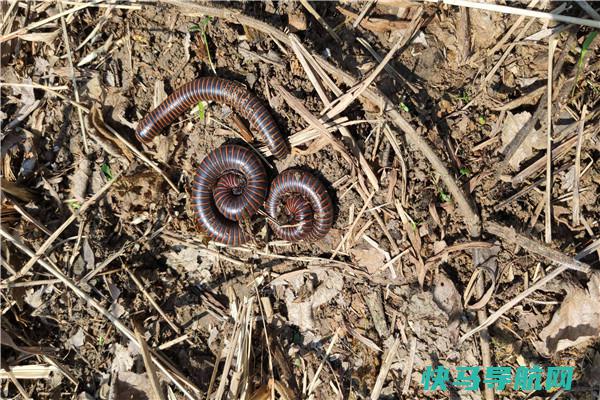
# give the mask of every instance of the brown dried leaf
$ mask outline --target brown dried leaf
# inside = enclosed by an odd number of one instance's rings
[[[538,350],[545,354],[551,354],[583,343],[593,338],[600,337],[600,272],[597,272],[592,275],[588,284],[588,290],[576,289],[568,293],[560,308],[554,315],[550,323],[540,334],[542,341],[538,346]]]
[[[461,296],[452,281],[443,271],[439,271],[434,278],[433,297],[434,302],[448,315],[448,327],[450,331],[450,336],[453,342],[457,342],[459,335],[459,330],[460,318],[463,312]]]
[[[367,270],[371,274],[373,274],[380,270],[385,262],[385,257],[382,252],[378,250],[371,246],[364,244],[362,244],[357,246],[350,250],[350,253],[356,263],[361,267]]]
[[[544,129],[530,133],[519,147],[513,156],[509,161],[509,165],[515,170],[517,171],[521,162],[530,158],[533,154],[533,149],[541,149],[545,147],[546,143],[546,138]],[[507,112],[501,135],[503,145],[500,151],[503,151],[514,138],[519,131],[527,122],[531,118],[531,114],[525,111],[517,114]]]

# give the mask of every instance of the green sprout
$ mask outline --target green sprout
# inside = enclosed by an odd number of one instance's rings
[[[461,167],[459,171],[461,175],[468,177],[472,174],[471,173],[470,169],[466,167]]]
[[[81,203],[78,201],[74,199],[65,200],[67,204],[72,211],[76,211],[77,210],[81,207]]]
[[[485,125],[486,121],[485,116],[481,115],[478,117],[478,121],[480,125]]]
[[[198,107],[198,114],[200,121],[204,121],[205,119],[205,106],[203,102],[201,101],[199,101],[197,105]]]
[[[587,36],[583,43],[580,55],[577,64],[577,70],[575,80],[576,84],[580,75],[583,69],[584,59],[588,51],[590,46],[598,33],[597,31],[594,31],[587,35]],[[573,95],[575,90],[575,84],[574,86],[571,95]]]
[[[98,338],[98,346],[104,346],[105,342],[105,340],[104,336],[100,335]]]
[[[113,180],[113,175],[110,166],[107,164],[102,164],[101,167],[101,169],[104,174],[109,181],[112,180]]]
[[[446,193],[441,189],[439,189],[439,196],[440,200],[444,203],[447,203],[451,201],[451,196],[447,193]]]
[[[471,100],[471,99],[470,95],[468,91],[462,91],[461,95],[459,96],[455,96],[460,100],[461,100],[466,103],[470,102]]]
[[[401,102],[400,103],[400,107],[403,111],[408,112],[409,112],[409,108],[405,103]]]
[[[202,40],[204,44],[210,66],[214,74],[216,74],[216,70],[213,63],[209,48],[208,43],[206,32],[208,24],[212,21],[212,17],[206,15],[198,24],[194,24],[189,28],[189,32],[199,32]]]

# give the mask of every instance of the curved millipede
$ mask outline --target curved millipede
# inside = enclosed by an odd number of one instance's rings
[[[180,115],[194,106],[201,100],[210,100],[227,105],[249,121],[251,127],[260,133],[267,146],[274,156],[280,159],[286,158],[290,151],[288,145],[278,128],[275,121],[268,110],[257,97],[240,84],[236,82],[214,77],[204,77],[185,84],[170,95],[164,101],[141,120],[136,129],[136,136],[141,142],[148,143],[161,131]]]
[[[208,155],[200,164],[196,171],[192,188],[192,206],[197,222],[206,234],[215,241],[231,246],[238,246],[248,241],[249,237],[240,224],[241,221],[252,216],[262,205],[267,193],[267,176],[260,159],[251,151],[239,145],[223,145]]]
[[[313,241],[324,237],[330,229],[333,223],[333,205],[330,197],[323,183],[310,173],[295,169],[289,169],[276,176],[271,185],[270,192],[265,205],[267,213],[276,220],[282,203],[289,220],[287,226],[268,221],[277,236],[288,241],[308,240]]]

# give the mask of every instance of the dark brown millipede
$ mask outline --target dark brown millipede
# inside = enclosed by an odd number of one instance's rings
[[[183,113],[202,100],[210,100],[227,105],[249,121],[250,126],[261,134],[267,146],[274,156],[280,159],[285,158],[289,153],[289,147],[269,111],[256,96],[249,91],[242,85],[234,81],[213,77],[203,77],[183,85],[165,99],[161,104],[142,119],[136,129],[136,135],[141,142],[148,143],[161,131]]]
[[[330,229],[333,223],[333,205],[330,197],[323,183],[310,173],[296,169],[289,169],[276,176],[271,185],[265,208],[268,214],[276,220],[281,205],[283,205],[289,220],[288,226],[269,221],[271,227],[277,236],[288,241],[308,240],[313,241],[324,237]]]
[[[255,153],[239,145],[224,145],[207,155],[197,168],[192,187],[192,206],[195,218],[201,229],[213,240],[231,246],[238,246],[248,241],[250,233],[239,223],[250,218],[264,204],[267,193],[267,176],[261,160]],[[184,85],[173,93],[155,109],[143,118],[137,126],[136,135],[141,142],[148,143],[162,130],[184,112],[201,100],[211,100],[228,105],[248,120],[251,126],[262,134],[270,151],[278,158],[284,158],[289,152],[289,148],[268,110],[256,97],[236,82],[211,77],[198,79]],[[269,222],[276,235],[284,240],[293,241],[305,239],[311,241],[324,237],[333,224],[333,206],[330,197],[322,183],[310,173],[290,168],[277,176],[272,183],[266,205],[266,210],[275,220]],[[276,223],[280,205],[284,205],[291,227]]]
[[[266,173],[259,157],[250,150],[238,145],[224,145],[209,154],[200,164],[196,171],[192,189],[192,206],[197,222],[205,233],[213,240],[231,246],[238,246],[246,242],[249,238],[240,223],[244,218],[249,218],[263,205],[267,192],[267,180]]]

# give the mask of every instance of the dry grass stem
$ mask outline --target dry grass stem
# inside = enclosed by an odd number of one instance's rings
[[[154,297],[146,290],[142,281],[136,276],[134,272],[129,269],[128,267],[124,266],[124,268],[138,288],[149,302],[157,311],[161,316],[176,333],[178,334],[182,333],[180,329],[172,320],[162,309],[154,299]]]
[[[412,337],[411,342],[410,353],[408,362],[405,373],[404,383],[402,391],[402,395],[407,395],[410,388],[410,386],[416,353],[417,345],[417,341],[416,337]]]
[[[340,333],[340,328],[338,328],[335,333],[330,342],[322,361],[317,369],[313,378],[307,388],[306,397],[309,398],[311,397],[312,393],[316,388],[319,382],[319,376],[325,363],[330,355],[333,349],[333,347],[336,343],[339,337]]]
[[[392,364],[397,356],[397,350],[399,346],[401,341],[399,337],[396,337],[391,347],[390,347],[382,364],[373,389],[371,393],[370,399],[373,400],[379,399],[383,386]]]
[[[587,112],[587,105],[584,105],[581,114],[578,131],[576,148],[573,184],[573,200],[572,213],[573,225],[576,227],[580,225],[580,198],[579,193],[580,187],[581,165],[581,150],[582,146],[585,121],[585,117]]]
[[[507,14],[519,15],[546,20],[563,22],[569,24],[589,26],[593,28],[600,29],[600,21],[596,21],[582,18],[568,16],[539,11],[507,6],[499,5],[491,3],[485,3],[463,0],[440,0],[446,4],[479,9],[488,11],[492,11]]]
[[[156,400],[165,400],[165,398],[159,382],[155,367],[152,362],[152,358],[149,349],[148,345],[144,337],[144,331],[140,323],[136,321],[133,322],[134,331],[135,335],[140,346],[141,353],[145,368],[148,379],[153,392],[156,397]]]
[[[583,263],[545,245],[520,234],[516,232],[513,228],[509,228],[493,222],[485,222],[484,227],[485,231],[498,237],[509,243],[517,245],[532,253],[543,257],[552,263],[558,266],[586,273],[590,273],[591,269],[589,265]]]
[[[0,36],[0,43],[16,38],[23,35],[32,30],[43,26],[58,19],[95,5],[102,2],[104,0],[93,0],[88,3],[83,3],[78,6],[61,12],[44,19],[34,22],[26,27],[17,30],[8,34]]]
[[[545,242],[549,244],[552,240],[552,231],[551,227],[552,221],[552,147],[552,89],[553,83],[552,79],[553,75],[552,70],[554,54],[558,41],[552,38],[549,44],[547,70],[547,117],[546,126],[547,130],[546,151],[546,183],[545,206]]]
[[[300,0],[300,2],[306,9],[326,30],[334,39],[336,42],[341,43],[342,41],[340,37],[337,34],[312,6],[310,4],[307,0]]]
[[[67,55],[67,58],[70,70],[70,78],[73,86],[73,90],[75,98],[75,102],[79,104],[79,91],[77,81],[75,77],[75,70],[71,51],[69,38],[67,29],[66,22],[64,15],[61,18],[61,23],[63,34],[63,39]],[[85,123],[83,117],[82,110],[79,108],[77,108],[78,117],[80,124],[83,146],[85,154],[89,154],[89,148],[86,131]],[[63,13],[62,1],[58,0],[58,6],[61,13]]]

